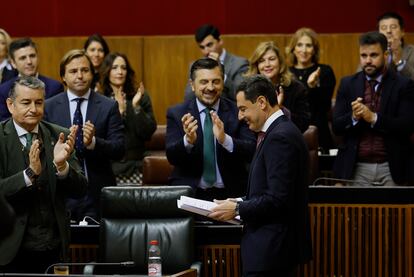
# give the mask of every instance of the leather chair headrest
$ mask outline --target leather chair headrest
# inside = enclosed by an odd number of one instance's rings
[[[179,215],[188,216],[188,213],[182,210],[177,207],[177,199],[179,199],[181,195],[189,196],[193,196],[193,189],[188,186],[167,186],[151,187],[143,186],[141,187],[103,187],[101,195],[101,203],[102,217],[109,218],[129,218],[133,217],[144,218],[155,218],[153,217],[163,218],[178,217]]]

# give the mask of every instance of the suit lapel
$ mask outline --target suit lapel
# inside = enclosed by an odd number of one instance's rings
[[[95,92],[91,91],[90,98],[89,96],[87,109],[85,121],[85,124],[87,120],[89,120],[93,123],[96,124],[97,120],[97,117],[99,113],[100,108],[100,104],[101,100],[96,97]]]
[[[195,146],[201,149],[203,149],[203,133],[201,124],[200,113],[198,110],[197,104],[196,102],[196,98],[194,98],[190,103],[188,107],[188,112],[192,115],[193,115],[199,124],[199,126],[197,130],[197,138],[202,138],[196,140],[196,144]]]
[[[389,69],[383,79],[381,91],[380,110],[382,112],[384,112],[386,108],[386,106],[389,102],[389,97],[390,99],[395,83],[395,75]]]
[[[45,161],[47,161],[46,168],[48,176],[48,181],[52,199],[54,202],[54,198],[56,187],[56,181],[54,168],[51,163],[53,160],[53,152],[56,141],[52,137],[50,132],[42,122],[40,122],[39,126],[42,137],[44,150],[45,154]]]
[[[6,144],[7,153],[21,153],[18,155],[14,155],[8,159],[6,160],[12,161],[9,165],[11,172],[16,172],[20,170],[26,166],[26,164],[23,153],[22,153],[24,150],[24,146],[20,141],[13,123],[13,122],[12,118],[5,124],[4,131],[6,138],[5,142]]]
[[[250,193],[250,185],[252,177],[252,171],[255,166],[256,161],[257,163],[257,158],[262,151],[263,146],[267,138],[269,133],[271,133],[274,128],[277,128],[275,127],[281,123],[279,122],[285,121],[287,116],[283,115],[279,117],[269,126],[269,127],[267,130],[262,142],[261,143],[257,148],[252,159],[252,161],[250,167],[248,180],[247,193],[248,197]]]
[[[353,86],[353,91],[354,97],[350,100],[352,101],[356,100],[359,96],[360,97],[363,99],[364,99],[365,89],[365,76],[363,72],[359,72],[361,73],[357,75],[357,82],[353,82],[354,88]]]
[[[225,75],[228,76],[229,76],[230,70],[232,67],[233,60],[231,56],[232,55],[227,52],[226,51],[226,55],[224,61],[224,65],[223,63],[224,67]],[[226,78],[226,79],[225,83],[232,82],[228,79],[230,78]]]
[[[57,107],[56,110],[59,111],[59,117],[55,118],[57,124],[64,127],[68,128],[72,125],[68,98],[67,93],[62,93],[60,97],[57,99],[56,103]]]

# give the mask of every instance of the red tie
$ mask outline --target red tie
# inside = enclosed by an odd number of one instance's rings
[[[261,143],[262,142],[264,138],[266,133],[261,131],[257,133],[257,143],[256,148],[258,148]]]

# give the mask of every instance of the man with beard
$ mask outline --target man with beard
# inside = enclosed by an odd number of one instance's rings
[[[173,107],[167,111],[167,121],[166,152],[169,162],[174,165],[174,170],[170,179],[170,185],[191,185],[196,192],[196,197],[207,200],[220,199],[237,196],[246,193],[247,177],[247,169],[246,165],[252,158],[256,145],[254,133],[250,131],[245,123],[238,120],[238,110],[236,104],[232,101],[222,97],[224,73],[222,67],[218,61],[210,58],[203,58],[194,62],[191,67],[191,84],[195,97]]]
[[[414,82],[407,78],[387,68],[386,63],[388,57],[387,44],[387,38],[379,32],[371,32],[361,35],[359,40],[360,50],[360,60],[362,71],[342,79],[338,90],[333,117],[333,130],[338,135],[343,136],[343,144],[339,146],[339,151],[334,166],[335,177],[347,179],[353,178],[358,185],[383,185],[390,186],[406,184],[409,170],[408,166],[409,154],[409,134],[413,131],[414,123]]]

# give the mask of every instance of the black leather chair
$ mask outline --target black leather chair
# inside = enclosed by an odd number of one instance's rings
[[[147,266],[149,242],[155,239],[160,242],[163,274],[172,274],[187,270],[194,265],[200,273],[200,263],[194,263],[195,251],[193,229],[193,220],[190,214],[177,208],[177,200],[181,195],[192,196],[194,191],[188,186],[173,186],[153,187],[143,186],[141,187],[106,187],[102,189],[101,198],[102,219],[100,229],[99,262],[116,262],[133,261],[135,266],[127,268],[106,268],[102,271],[106,274],[110,273],[125,274],[147,274]]]

